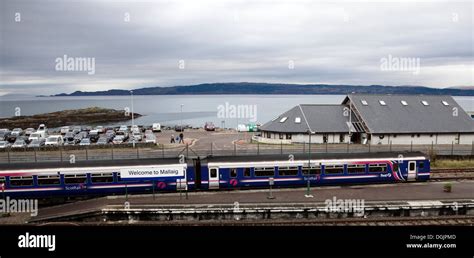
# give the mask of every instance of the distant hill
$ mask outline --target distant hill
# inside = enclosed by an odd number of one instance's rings
[[[182,95],[235,94],[330,94],[345,95],[353,92],[358,93],[385,94],[415,94],[438,95],[467,96],[474,96],[474,88],[470,86],[464,88],[458,87],[438,89],[421,86],[392,86],[374,85],[366,86],[344,85],[311,84],[306,85],[300,84],[278,84],[262,83],[238,82],[236,83],[210,83],[186,86],[158,87],[141,88],[133,90],[134,95]],[[77,91],[70,94],[63,93],[52,96],[98,96],[121,95],[130,95],[129,90],[111,89],[112,90],[89,92]]]

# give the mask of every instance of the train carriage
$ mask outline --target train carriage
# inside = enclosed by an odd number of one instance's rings
[[[419,152],[409,153],[368,153],[332,154],[294,155],[269,155],[253,156],[211,157],[189,160],[181,163],[178,159],[150,159],[77,162],[73,164],[62,162],[11,164],[0,165],[0,185],[2,194],[14,197],[19,196],[50,197],[55,196],[104,195],[166,191],[181,191],[232,189],[261,188],[271,184],[275,187],[296,187],[310,184],[311,186],[349,184],[390,183],[428,180],[430,173],[430,162],[427,156]],[[172,171],[178,174],[165,174],[161,176],[148,176],[149,173],[160,173]]]

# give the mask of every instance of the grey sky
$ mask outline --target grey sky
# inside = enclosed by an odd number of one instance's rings
[[[131,89],[143,87],[185,85],[212,82],[235,82],[240,81],[298,83],[413,85],[422,85],[434,87],[473,86],[473,42],[473,1],[378,2],[374,1],[217,1],[144,1],[138,2],[114,1],[24,1],[0,0],[1,25],[0,47],[0,94],[16,93],[50,94],[80,90],[105,90],[113,88]],[[95,75],[89,75],[83,71],[56,71],[55,59],[63,56],[95,58]],[[381,71],[381,58],[396,57],[420,58],[420,74],[399,70]],[[180,59],[185,61],[185,69],[179,69]],[[17,12],[21,15],[21,22],[15,22]],[[131,21],[124,21],[128,12]],[[294,69],[289,69],[290,62],[294,62]]]

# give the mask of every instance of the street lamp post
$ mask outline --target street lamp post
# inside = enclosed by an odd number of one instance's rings
[[[132,140],[133,148],[135,148],[135,138],[133,134],[134,122],[134,111],[133,94],[133,90],[130,91],[131,95],[131,105],[132,121],[132,131],[131,129],[132,133],[132,138],[133,138]]]
[[[313,132],[310,130],[308,130],[309,139],[309,143],[308,160],[308,164],[307,181],[307,190],[305,196],[307,198],[313,198],[313,195],[311,195],[310,190],[310,184],[311,166],[311,135],[315,132]]]

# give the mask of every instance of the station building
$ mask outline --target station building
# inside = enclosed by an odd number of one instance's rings
[[[308,143],[311,139],[311,143],[345,143],[368,144],[375,145],[384,144],[471,144],[474,140],[474,121],[451,96],[439,95],[383,95],[361,94],[351,94],[346,96],[340,105],[327,105],[303,104],[296,106],[260,127],[261,135],[253,138],[261,143]]]

